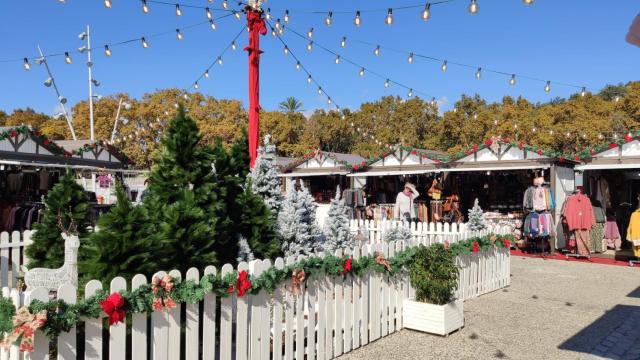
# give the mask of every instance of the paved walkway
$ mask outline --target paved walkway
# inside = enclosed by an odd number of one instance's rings
[[[640,359],[640,268],[634,268],[529,258],[512,257],[512,280],[509,288],[465,302],[466,327],[446,338],[405,330],[345,355],[340,359],[495,359]]]

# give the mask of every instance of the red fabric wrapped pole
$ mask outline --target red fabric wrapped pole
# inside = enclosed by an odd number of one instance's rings
[[[259,97],[259,68],[261,49],[260,51],[259,40],[260,35],[264,36],[267,31],[261,11],[254,11],[248,5],[245,9],[249,31],[249,45],[243,49],[248,52],[249,60],[249,117],[248,136],[250,163],[250,167],[253,168],[257,155],[257,151],[259,143],[259,114],[260,110]]]

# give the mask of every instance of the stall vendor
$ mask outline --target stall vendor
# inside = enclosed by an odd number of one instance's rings
[[[404,187],[404,190],[397,195],[396,200],[394,212],[394,218],[406,221],[411,221],[411,219],[415,217],[414,206],[414,200],[420,195],[413,184],[407,182]]]

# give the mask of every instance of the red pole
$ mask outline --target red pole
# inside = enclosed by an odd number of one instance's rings
[[[249,116],[248,139],[249,145],[250,167],[253,168],[257,156],[257,152],[259,141],[259,114],[260,110],[259,97],[259,67],[261,50],[259,44],[259,35],[265,35],[267,31],[261,11],[256,11],[248,6],[245,9],[247,17],[247,22],[249,30],[249,44],[244,50],[248,52],[249,60]]]

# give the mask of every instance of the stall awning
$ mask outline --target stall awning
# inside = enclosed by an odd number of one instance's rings
[[[365,172],[353,173],[346,175],[349,177],[363,177],[384,176],[393,176],[412,175],[416,175],[430,173],[435,173],[443,171],[443,169],[425,169],[423,170],[399,170],[377,171],[369,171]]]
[[[111,173],[144,174],[148,173],[148,170],[139,170],[119,169],[100,167],[81,165],[70,165],[50,163],[34,162],[26,162],[7,160],[0,160],[0,165],[4,165],[25,166],[29,167],[52,168],[67,168],[77,170],[84,170],[104,172]]]
[[[586,170],[600,170],[631,169],[640,169],[640,163],[629,163],[627,164],[591,164],[579,165],[575,167],[575,170],[583,171]]]
[[[318,176],[339,175],[346,175],[349,173],[346,171],[340,171],[318,172],[304,172],[300,171],[302,172],[294,172],[288,173],[278,174],[279,177],[303,177]]]

